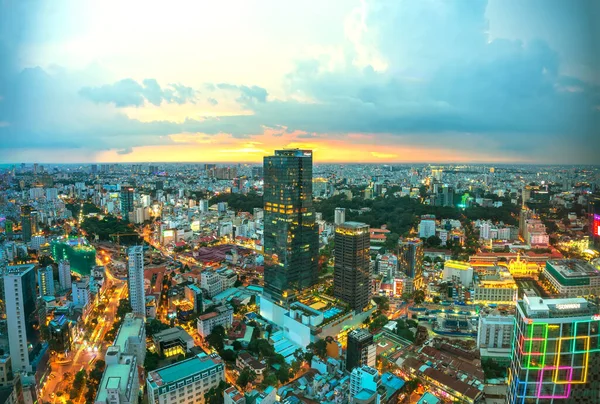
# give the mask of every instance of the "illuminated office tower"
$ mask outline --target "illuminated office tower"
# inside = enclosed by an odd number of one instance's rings
[[[596,196],[591,198],[588,203],[588,214],[589,236],[590,247],[600,252],[600,197]]]
[[[36,278],[34,265],[28,264],[27,265],[9,266],[3,276],[4,288],[4,299],[6,307],[6,319],[8,326],[8,336],[12,368],[13,372],[33,372],[39,363],[39,359],[44,353],[41,343],[36,305]]]
[[[350,332],[347,339],[346,362],[346,371],[352,371],[352,369],[365,365],[372,367],[376,367],[376,346],[373,335],[369,333],[366,329],[359,328]]]
[[[316,282],[318,273],[318,228],[315,222],[315,215],[312,200],[312,151],[308,150],[291,149],[287,150],[276,150],[274,155],[264,157],[264,191],[263,195],[264,205],[264,230],[265,266],[264,277],[265,281],[264,292],[273,302],[280,303],[288,302],[294,298],[296,292],[311,286]]]
[[[134,188],[129,186],[122,186],[120,190],[120,208],[122,217],[127,220],[128,218],[128,213],[133,211],[134,205]]]
[[[415,278],[422,272],[424,254],[423,247],[423,241],[418,238],[412,238],[410,239],[400,239],[398,243],[399,248],[398,255],[399,269],[405,273],[408,277]]]
[[[54,284],[53,269],[51,265],[49,265],[44,268],[39,268],[38,273],[38,283],[40,296],[54,296],[55,294]]]
[[[507,403],[512,404],[530,403],[541,404],[563,403],[592,404],[600,403],[600,340],[599,336],[600,316],[597,306],[583,298],[551,299],[544,299],[526,294],[522,300],[518,301],[511,362],[508,375],[508,388]]]
[[[134,246],[129,248],[128,253],[128,283],[129,299],[133,314],[145,317],[146,313],[145,293],[144,284],[144,255],[143,246]]]
[[[31,206],[27,205],[23,205],[21,208],[21,218],[22,234],[22,238],[24,242],[30,242],[32,234],[32,225],[31,214],[32,210]]]
[[[349,221],[341,224],[336,227],[335,234],[335,254],[334,277],[334,297],[341,300],[346,303],[357,312],[360,312],[369,305],[371,287],[370,280],[371,276],[370,263],[370,242],[369,225],[362,223]]]

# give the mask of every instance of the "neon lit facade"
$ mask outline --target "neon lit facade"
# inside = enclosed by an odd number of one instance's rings
[[[600,318],[597,307],[583,298],[557,299],[543,299],[537,296],[525,296],[517,305],[516,324],[514,330],[511,366],[508,373],[508,404],[540,404],[565,403],[567,399],[577,403],[600,403]]]

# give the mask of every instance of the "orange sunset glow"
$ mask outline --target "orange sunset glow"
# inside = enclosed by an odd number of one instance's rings
[[[97,161],[122,162],[144,162],[153,161],[176,162],[194,162],[198,161],[217,162],[261,162],[264,156],[271,154],[273,149],[288,148],[304,148],[313,150],[316,162],[361,162],[384,163],[407,162],[411,163],[424,162],[478,162],[482,161],[497,162],[509,162],[513,161],[500,155],[479,153],[475,155],[471,153],[432,147],[418,147],[402,146],[399,141],[397,145],[381,144],[382,140],[393,143],[393,135],[380,135],[352,134],[333,139],[320,135],[306,139],[301,137],[306,133],[300,131],[278,135],[267,129],[263,134],[250,136],[242,139],[223,133],[214,135],[200,134],[175,134],[169,136],[170,144],[135,147],[127,154],[119,154],[114,150],[98,153],[96,157]]]

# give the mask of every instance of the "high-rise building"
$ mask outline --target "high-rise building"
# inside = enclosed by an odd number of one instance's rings
[[[345,222],[345,208],[335,208],[334,217],[334,223],[335,225],[339,225]]]
[[[36,357],[41,353],[41,345],[38,314],[36,308],[36,278],[34,265],[28,264],[27,265],[9,266],[4,275],[4,298],[8,328],[8,338],[13,372],[35,372]]]
[[[420,222],[418,226],[419,232],[419,238],[427,238],[435,235],[436,229],[436,221],[434,215],[423,215]]]
[[[375,368],[368,366],[361,366],[353,369],[350,376],[349,397],[348,402],[352,404],[367,403],[380,403],[379,391],[378,391],[381,385],[381,379],[379,373]]]
[[[335,232],[335,255],[334,278],[334,297],[343,301],[357,312],[360,312],[368,306],[370,299],[371,284],[370,283],[371,274],[370,263],[370,239],[369,226],[363,223],[355,222],[345,222],[337,226]]]
[[[27,205],[23,205],[21,208],[21,218],[22,234],[22,238],[24,242],[30,242],[32,235],[32,225],[31,214],[32,210],[31,206]]]
[[[541,403],[548,404],[570,402],[581,404],[600,403],[600,316],[597,306],[583,298],[547,299],[525,294],[523,300],[518,301],[511,362],[508,377],[508,392],[507,403]]]
[[[83,308],[85,312],[92,299],[90,287],[90,278],[84,275],[79,281],[72,283],[72,300],[74,305]]]
[[[588,219],[589,237],[590,247],[600,252],[600,196],[591,197],[588,203]]]
[[[363,328],[359,328],[352,331],[348,334],[347,341],[346,364],[346,370],[349,371],[362,365],[366,365],[374,368],[376,364],[376,344],[375,346],[373,335]]]
[[[416,238],[410,239],[400,239],[398,244],[399,248],[398,255],[398,261],[399,269],[412,278],[418,278],[422,272],[424,254],[423,240]]]
[[[312,151],[308,150],[290,149],[292,150],[276,150],[274,155],[264,157],[264,228],[265,268],[264,272],[265,282],[264,293],[275,302],[293,301],[296,292],[315,284],[318,274],[318,251],[319,247],[318,232],[312,200]]]
[[[39,268],[38,273],[38,283],[40,296],[55,296],[54,280],[53,273],[53,268],[50,264],[44,268]]]
[[[145,317],[146,313],[145,293],[144,284],[144,255],[143,246],[134,246],[129,248],[128,253],[128,282],[129,300],[134,314]]]
[[[70,267],[70,262],[67,260],[60,260],[58,266],[58,271],[60,288],[63,290],[71,289],[72,281]]]
[[[130,186],[122,186],[120,192],[120,206],[121,214],[124,219],[128,220],[128,213],[133,211],[134,205],[134,188]]]

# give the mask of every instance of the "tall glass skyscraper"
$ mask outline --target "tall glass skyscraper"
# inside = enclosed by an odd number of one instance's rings
[[[361,312],[369,305],[371,294],[370,244],[370,240],[369,225],[362,223],[349,221],[341,224],[336,227],[335,234],[335,256],[334,279],[334,297],[343,301],[357,312]]]
[[[276,150],[274,155],[265,157],[263,170],[264,180],[264,216],[265,282],[264,293],[274,302],[284,303],[294,299],[296,292],[314,284],[317,280],[319,239],[312,199],[312,151],[308,150],[291,149],[289,150]]]
[[[128,213],[133,211],[134,207],[134,195],[135,191],[133,187],[129,186],[122,186],[120,190],[120,208],[122,217],[126,220],[128,220]]]
[[[22,234],[22,238],[24,242],[30,242],[32,235],[32,218],[31,216],[32,210],[31,206],[27,205],[23,205],[21,208],[21,218]]]
[[[508,404],[539,404],[565,403],[567,399],[574,403],[585,404],[600,403],[600,316],[597,306],[583,298],[547,299],[526,295],[517,304],[516,322],[514,333],[511,365],[508,376]]]

